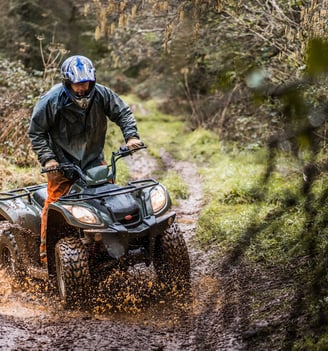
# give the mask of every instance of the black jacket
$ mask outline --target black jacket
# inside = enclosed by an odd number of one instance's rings
[[[120,127],[126,142],[131,137],[138,137],[136,122],[134,117],[129,107],[123,102],[121,98],[110,89],[99,84],[96,84],[94,96],[92,102],[87,110],[83,110],[68,97],[62,84],[57,84],[42,97],[40,99],[34,108],[28,132],[32,145],[33,150],[35,151],[42,166],[50,159],[56,159],[59,163],[68,162],[73,162],[79,164],[82,169],[85,170],[93,166],[98,165],[104,160],[103,150],[106,136],[108,118]]]

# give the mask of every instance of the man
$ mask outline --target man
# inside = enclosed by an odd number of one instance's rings
[[[84,56],[77,55],[66,58],[61,68],[62,83],[54,86],[40,99],[34,108],[28,132],[32,145],[33,150],[35,151],[42,166],[48,170],[55,169],[59,163],[69,162],[77,164],[84,170],[105,163],[103,151],[105,141],[108,119],[117,124],[121,130],[128,147],[133,148],[141,145],[135,119],[129,107],[123,102],[121,98],[110,89],[96,82],[96,71],[91,60]],[[56,201],[63,195],[67,193],[73,181],[58,172],[47,173],[48,182],[47,187],[48,195],[43,208],[41,220],[41,236],[40,253],[41,263],[47,264],[46,248],[47,210],[50,203]]]

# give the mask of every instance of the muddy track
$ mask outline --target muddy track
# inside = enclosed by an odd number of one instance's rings
[[[234,263],[228,266],[223,266],[221,260],[215,258],[215,248],[205,251],[198,248],[194,241],[197,219],[203,202],[201,180],[195,164],[183,161],[175,161],[165,150],[161,150],[161,161],[165,168],[175,170],[181,175],[188,186],[190,194],[189,199],[181,200],[176,209],[178,222],[184,233],[188,246],[191,260],[192,290],[192,297],[187,301],[178,296],[167,297],[148,288],[155,285],[152,274],[146,275],[142,270],[128,273],[135,277],[129,282],[137,289],[135,302],[118,310],[106,310],[106,303],[102,303],[100,308],[89,311],[63,311],[55,296],[34,282],[28,282],[28,287],[13,289],[4,275],[0,275],[1,286],[0,291],[0,350],[161,350],[171,351],[182,350],[266,350],[262,343],[269,335],[270,320],[262,321],[251,321],[249,315],[250,298],[255,288],[249,284],[254,272],[240,263]],[[150,177],[158,168],[157,162],[149,156],[147,152],[143,151],[128,161],[133,178]],[[261,304],[266,305],[268,301],[264,294],[259,299]],[[264,284],[258,276],[259,284]],[[124,286],[126,281],[121,280]]]

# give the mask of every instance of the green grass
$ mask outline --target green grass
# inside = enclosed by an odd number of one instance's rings
[[[181,148],[180,143],[182,142],[180,139],[181,135],[184,135],[185,123],[176,117],[162,113],[158,109],[157,103],[153,100],[145,101],[141,101],[132,96],[127,96],[123,98],[132,108],[138,124],[138,130],[142,141],[146,144],[151,155],[159,158],[159,150],[163,147],[169,152],[173,154],[175,153]]]
[[[161,183],[165,184],[166,187],[169,192],[173,205],[178,205],[179,199],[184,199],[188,198],[189,194],[188,188],[185,183],[184,181],[178,173],[174,171],[167,171],[160,179]]]
[[[299,188],[301,176],[294,172],[291,160],[289,169],[285,169],[286,161],[285,156],[280,159],[277,168],[267,181],[264,177],[267,165],[264,150],[255,152],[251,151],[243,151],[238,154],[222,154],[216,157],[216,162],[211,167],[203,167],[201,170],[204,181],[204,191],[206,198],[206,205],[201,213],[197,229],[197,237],[200,243],[204,244],[214,242],[221,245],[225,250],[232,249],[242,238],[245,234],[252,230],[251,236],[248,247],[245,247],[245,252],[251,260],[264,260],[269,263],[287,260],[297,241],[299,233],[304,223],[304,215],[297,205],[300,200]]]

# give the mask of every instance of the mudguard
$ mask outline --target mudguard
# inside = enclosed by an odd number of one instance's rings
[[[26,198],[21,197],[10,200],[0,201],[0,219],[7,220],[12,223],[18,223],[21,227],[29,229],[35,233],[40,234],[40,218],[42,209],[34,204],[30,203]]]

